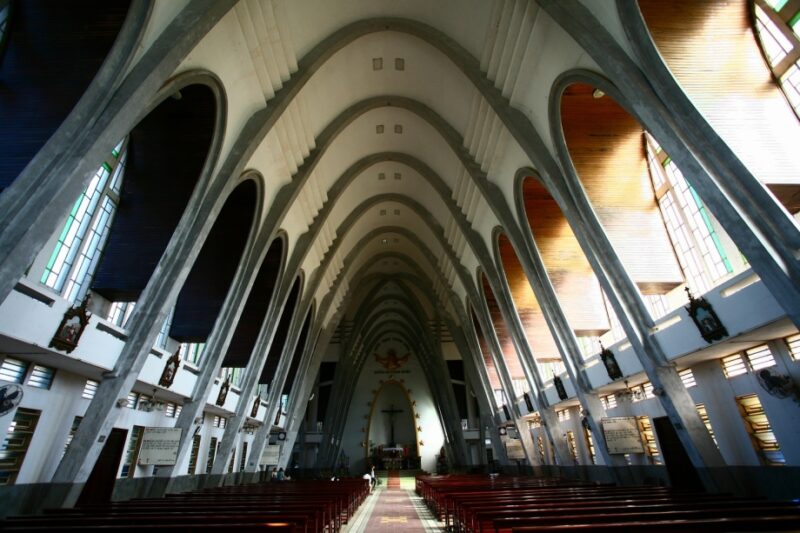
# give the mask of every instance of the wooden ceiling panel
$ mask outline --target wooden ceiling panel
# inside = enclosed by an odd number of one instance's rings
[[[472,309],[470,311],[474,327],[487,373],[490,384],[493,390],[502,389],[501,384],[495,367],[493,361],[489,347],[479,322]]]
[[[759,180],[767,184],[800,184],[800,163],[796,156],[796,146],[800,133],[800,124],[774,79],[762,53],[753,29],[749,0],[710,1],[700,2],[693,0],[639,0],[639,6],[655,43],[670,69],[695,105]],[[785,205],[790,211],[797,208],[790,203]]]
[[[598,282],[575,236],[556,202],[543,186],[533,178],[526,178],[523,183],[523,193],[528,222],[546,268],[568,321],[577,334],[590,335],[600,335],[609,329],[609,324]],[[523,282],[510,272],[510,256],[508,252],[502,252],[503,262],[511,286],[515,288]],[[512,247],[513,260],[518,261]],[[524,283],[527,287],[527,280],[523,273]],[[501,240],[501,252],[504,246]]]
[[[545,357],[550,358],[559,357],[559,353],[536,297],[529,283],[511,243],[505,235],[501,234],[498,240],[502,264],[509,286],[512,297],[526,334],[527,339],[536,358]]]
[[[514,379],[521,379],[525,378],[524,370],[521,364],[509,330],[503,318],[496,299],[486,276],[482,274],[481,278],[483,291],[490,313],[491,318],[494,328],[502,349],[504,359],[510,375]]]
[[[562,123],[568,148],[579,178],[613,246],[631,276],[643,291],[663,293],[683,282],[682,276],[664,226],[654,195],[647,165],[644,133],[640,124],[610,97],[594,98],[594,87],[584,84],[573,84],[565,92],[561,101]]]

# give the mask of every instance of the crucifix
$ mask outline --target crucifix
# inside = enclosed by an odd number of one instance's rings
[[[382,410],[382,412],[389,414],[391,432],[390,447],[396,447],[395,434],[394,415],[402,412],[402,410],[396,409],[392,403],[389,409]]]

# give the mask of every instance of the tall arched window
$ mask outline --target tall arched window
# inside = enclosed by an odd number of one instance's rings
[[[800,119],[800,4],[793,0],[755,0],[753,4],[755,25],[764,55],[774,75],[798,117]]]
[[[678,167],[649,134],[645,134],[647,141],[647,155],[654,192],[668,233],[688,286],[697,294],[705,293],[716,285],[718,281],[732,273],[734,269],[717,231],[704,204],[694,189],[686,180]]]
[[[44,284],[59,292],[68,300],[73,302],[82,300],[87,292],[104,245],[118,204],[125,163],[126,140],[122,140],[112,151],[111,156],[99,168],[87,187],[76,201],[58,238],[56,245],[40,280]]]

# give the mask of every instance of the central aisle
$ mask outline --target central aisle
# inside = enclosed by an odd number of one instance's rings
[[[370,495],[354,518],[352,522],[345,527],[344,533],[381,532],[397,531],[412,532],[438,532],[444,530],[425,505],[422,499],[416,495],[414,491],[401,489],[400,477],[396,473],[389,472],[386,488],[378,488]],[[405,480],[405,486],[412,485]]]
[[[378,499],[366,524],[365,530],[371,533],[397,531],[419,532],[430,531],[425,526],[417,511],[417,507],[411,499],[407,491],[386,489],[378,492]]]

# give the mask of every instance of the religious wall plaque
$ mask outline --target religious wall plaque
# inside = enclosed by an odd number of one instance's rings
[[[88,309],[91,301],[91,295],[87,295],[83,302],[78,306],[69,308],[65,313],[54,336],[52,338],[49,346],[70,353],[77,347],[80,338],[91,317],[91,313]]]
[[[177,373],[177,371],[180,365],[180,346],[173,355],[173,356],[168,359],[162,372],[162,374],[159,380],[159,385],[165,388],[169,388],[172,384]]]
[[[622,379],[623,374],[616,360],[614,353],[609,349],[603,347],[601,342],[601,349],[600,356],[601,360],[604,365],[608,375],[611,380]]]
[[[568,396],[563,382],[559,376],[553,376],[553,383],[558,395],[560,400],[567,400]]]
[[[608,417],[601,420],[604,434],[608,450],[610,454],[644,453],[644,449],[636,418],[634,417]]]
[[[176,464],[179,445],[182,432],[182,428],[156,427],[146,427],[143,432],[142,439],[139,451],[138,464],[143,465],[171,466]]]
[[[255,397],[251,410],[250,417],[253,418],[257,418],[258,411],[260,406],[261,399],[260,395],[259,395]]]
[[[534,406],[533,405],[532,400],[528,392],[524,392],[523,397],[529,414],[535,412]]]
[[[224,406],[230,387],[230,376],[228,376],[223,383],[220,388],[218,396],[216,401],[216,405],[220,406]]]
[[[729,335],[725,327],[720,320],[712,306],[704,297],[694,298],[689,288],[687,286],[685,289],[689,298],[689,305],[685,307],[695,324],[704,340],[709,343],[723,338]]]

